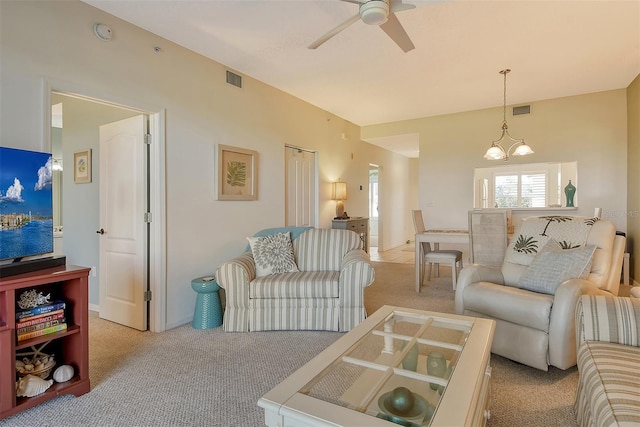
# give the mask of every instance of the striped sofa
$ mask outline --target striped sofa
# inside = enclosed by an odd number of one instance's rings
[[[360,248],[360,235],[350,230],[310,228],[299,234],[292,233],[294,255],[299,272],[282,273],[256,277],[256,267],[250,251],[220,265],[216,273],[218,284],[226,291],[226,306],[224,318],[224,330],[230,332],[277,330],[315,330],[348,331],[363,321],[366,315],[364,304],[364,289],[373,282],[375,274],[367,253]]]
[[[575,408],[579,426],[640,426],[640,299],[608,296],[585,295],[581,297],[576,310],[576,314],[579,380]]]

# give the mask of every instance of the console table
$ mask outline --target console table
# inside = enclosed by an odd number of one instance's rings
[[[369,253],[369,242],[368,238],[369,222],[369,218],[359,217],[353,217],[345,219],[332,219],[332,229],[346,229],[354,231],[359,234],[360,238],[362,242],[362,248],[365,252]]]

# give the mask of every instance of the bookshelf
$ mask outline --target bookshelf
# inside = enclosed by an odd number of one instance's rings
[[[88,353],[88,282],[89,268],[74,266],[62,266],[8,277],[0,278],[0,418],[5,418],[61,395],[70,394],[78,396],[90,391]],[[45,294],[50,293],[54,299],[63,299],[66,303],[66,321],[68,326],[66,330],[33,338],[18,342],[16,332],[16,300],[22,292],[31,289],[35,289]],[[56,367],[65,364],[73,366],[75,373],[72,379],[63,383],[55,383],[43,393],[33,397],[16,397],[15,388],[17,376],[15,367],[16,353],[35,346],[39,346],[48,341],[46,353],[55,354]]]

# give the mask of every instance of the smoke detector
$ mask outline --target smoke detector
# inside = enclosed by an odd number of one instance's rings
[[[95,35],[100,39],[104,41],[110,41],[112,37],[112,31],[110,27],[105,24],[100,23],[96,23],[93,28],[94,32]]]

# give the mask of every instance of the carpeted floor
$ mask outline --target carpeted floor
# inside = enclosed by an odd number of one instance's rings
[[[91,392],[78,398],[68,396],[60,397],[0,422],[0,426],[70,426],[264,426],[264,412],[255,404],[260,397],[340,337],[340,332],[279,332],[225,333],[220,329],[196,330],[187,325],[159,334],[137,331],[100,319],[92,312],[90,320],[90,366]],[[564,371],[553,368],[547,373],[492,355],[492,414],[488,426],[576,426],[573,407],[578,371],[574,368]],[[453,294],[449,269],[443,268],[443,277],[428,282],[419,296],[413,291],[413,264],[374,263],[377,275],[375,283],[365,290],[366,307],[369,313],[386,304],[453,313]]]

